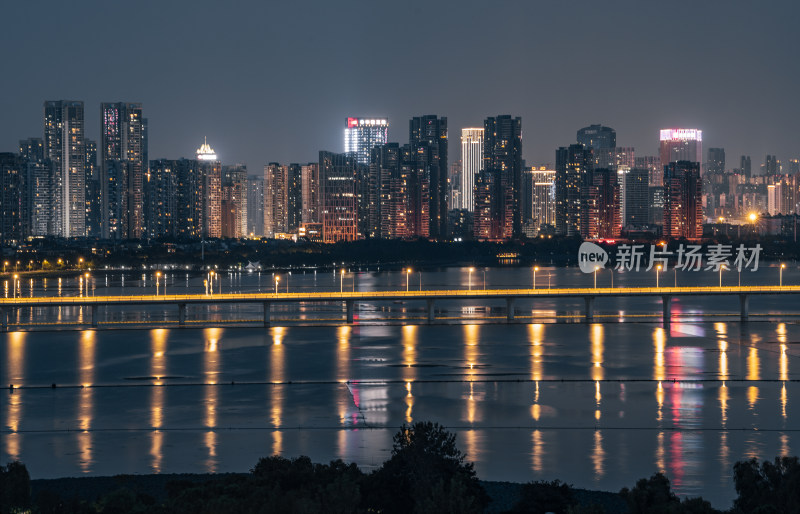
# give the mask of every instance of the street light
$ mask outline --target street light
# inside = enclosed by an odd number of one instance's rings
[[[597,286],[597,272],[599,268],[599,266],[595,266],[594,271],[594,287],[596,290]]]
[[[779,286],[783,287],[782,286],[782,274],[784,267],[785,269],[785,264],[782,263],[780,266],[779,275]]]
[[[407,282],[407,293],[409,290],[409,277],[412,270],[411,268],[407,268],[406,270]]]
[[[13,291],[12,297],[15,298],[16,298],[16,286],[19,276],[18,274],[14,274],[13,277],[12,287]]]
[[[726,270],[726,266],[723,264],[724,265],[720,266],[719,275],[719,286],[721,289],[722,285],[722,273],[725,268]]]
[[[538,271],[538,266],[534,266],[533,271],[533,289],[536,289],[536,271]]]
[[[474,267],[470,267],[468,271],[469,271],[469,275],[468,288],[470,291],[472,286],[471,279],[472,274],[474,271]]]
[[[659,285],[659,273],[662,267],[661,265],[657,265],[656,270],[656,286],[658,289]]]
[[[212,296],[213,294],[213,288],[215,272],[216,271],[212,270],[209,273],[210,293]]]
[[[279,275],[278,277],[277,275],[275,278],[275,293],[277,296],[278,292],[278,287],[280,279]]]
[[[81,268],[84,261],[84,260],[81,256],[78,261],[79,263],[79,268]]]
[[[343,280],[345,273],[346,272],[344,268],[341,270],[340,279],[340,293],[343,293]]]
[[[7,272],[6,271],[6,267],[10,264],[9,263],[8,261],[4,261],[3,266],[3,273]]]
[[[160,283],[161,271],[157,271],[156,274],[156,296],[160,295],[159,294],[159,285]]]

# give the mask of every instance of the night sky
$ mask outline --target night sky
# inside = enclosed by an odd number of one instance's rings
[[[391,141],[407,142],[409,117],[433,113],[449,117],[450,161],[460,157],[460,128],[481,125],[486,115],[509,114],[523,117],[523,155],[529,164],[553,162],[555,148],[575,142],[575,130],[595,122],[616,128],[619,146],[635,146],[637,155],[657,155],[659,128],[676,127],[704,129],[704,148],[724,146],[729,168],[737,167],[740,153],[752,154],[754,171],[769,152],[783,161],[799,157],[800,83],[800,2],[795,0],[755,1],[491,1],[268,1],[118,2],[110,1],[47,2],[6,0],[0,8],[3,78],[0,87],[0,151],[16,151],[19,138],[42,137],[42,101],[66,99],[85,101],[88,138],[99,138],[101,101],[141,101],[150,125],[150,159],[191,157],[205,135],[224,163],[246,162],[251,173],[260,173],[265,162],[316,162],[319,149],[343,151],[342,133],[346,116],[389,116]]]

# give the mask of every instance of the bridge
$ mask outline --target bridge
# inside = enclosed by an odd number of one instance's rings
[[[356,302],[424,301],[427,307],[427,322],[436,322],[435,305],[438,300],[506,300],[506,320],[511,323],[515,318],[515,303],[519,300],[582,298],[585,306],[584,319],[591,322],[594,318],[594,307],[596,299],[627,297],[660,297],[662,305],[662,320],[666,324],[671,322],[671,303],[674,298],[695,296],[724,297],[737,296],[740,302],[740,319],[747,322],[749,315],[749,300],[751,296],[768,295],[800,295],[800,286],[741,286],[737,287],[679,287],[511,289],[393,291],[263,293],[197,294],[173,295],[36,297],[0,299],[0,319],[3,331],[8,331],[11,314],[21,308],[39,308],[73,306],[87,307],[91,309],[91,326],[96,328],[99,324],[98,312],[100,308],[112,306],[160,306],[177,308],[179,326],[186,326],[186,305],[259,304],[263,307],[263,323],[265,327],[270,327],[272,306],[279,303],[321,303],[342,302],[345,307],[347,324],[352,324],[354,320],[354,309]]]

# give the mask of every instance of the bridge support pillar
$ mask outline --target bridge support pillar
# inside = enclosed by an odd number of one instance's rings
[[[186,304],[180,303],[182,304],[178,304],[179,314],[179,326],[181,327],[185,326],[186,316]]]
[[[507,322],[512,322],[515,318],[515,298],[508,297],[510,298],[506,298],[507,310],[506,308],[507,316]]]
[[[671,308],[672,296],[663,295],[662,298],[662,316],[663,324],[666,325],[670,324],[671,320]]]
[[[346,307],[347,323],[351,325],[354,321],[354,300],[347,300],[345,301]]]
[[[585,303],[585,321],[593,321],[593,313],[594,299],[593,295],[584,297]]]
[[[91,324],[93,328],[97,328],[98,324],[98,318],[97,314],[98,310],[98,305],[92,305],[91,308]]]
[[[434,303],[434,299],[431,298],[426,300],[427,306],[427,319],[428,323],[433,323],[435,319]]]
[[[747,321],[749,317],[749,296],[745,294],[740,294],[740,317],[741,321]]]
[[[271,306],[270,302],[263,302],[263,324],[264,328],[269,328],[271,323]]]
[[[3,333],[8,331],[9,319],[9,309],[5,308],[1,308],[3,309],[0,309],[0,318],[2,321],[2,329]]]

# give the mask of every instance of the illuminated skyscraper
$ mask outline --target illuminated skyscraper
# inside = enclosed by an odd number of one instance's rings
[[[592,181],[588,191],[587,214],[582,236],[587,239],[610,238],[619,237],[621,225],[620,198],[620,187],[616,172],[608,168],[602,168],[592,171]]]
[[[358,209],[356,196],[357,182],[357,164],[354,157],[349,154],[337,154],[332,152],[320,151],[319,164],[321,214],[323,227],[323,238],[326,243],[341,241],[354,241],[358,236]]]
[[[222,238],[241,238],[247,236],[247,167],[243,164],[222,166],[222,202],[221,206],[222,216]]]
[[[302,201],[302,223],[320,223],[320,217],[319,213],[320,207],[319,163],[311,163],[302,166],[301,173]]]
[[[51,162],[51,218],[47,228],[49,234],[65,237],[84,237],[86,233],[85,228],[85,158],[84,105],[82,101],[45,101],[44,106],[44,146],[45,158]]]
[[[665,129],[660,131],[660,154],[661,166],[664,167],[671,162],[685,161],[698,163],[702,163],[702,131],[697,129]],[[657,175],[651,178],[658,182],[659,180],[663,181],[663,168],[658,171]]]
[[[161,159],[150,162],[148,167],[150,171],[147,183],[147,203],[146,220],[148,237],[156,238],[163,237],[176,237],[180,235],[181,224],[186,221],[179,219],[179,208],[180,200],[186,193],[179,190],[181,168],[189,167],[196,170],[196,166],[185,166],[189,161],[182,162],[173,160]],[[190,214],[187,218],[191,218]]]
[[[575,236],[580,234],[582,226],[586,225],[586,217],[588,213],[586,209],[586,200],[591,181],[594,160],[592,150],[579,143],[556,149],[555,200],[556,204],[555,223],[556,233],[560,235]]]
[[[222,176],[221,163],[213,149],[208,144],[206,139],[203,145],[197,149],[196,154],[203,185],[203,195],[202,199],[203,211],[202,238],[222,238]]]
[[[663,234],[667,237],[694,239],[702,237],[702,222],[703,218],[702,197],[702,181],[700,177],[700,163],[681,160],[665,165],[664,184],[664,223]]]
[[[411,239],[430,236],[431,225],[429,210],[432,203],[430,199],[430,176],[427,158],[420,159],[420,147],[414,148],[411,144],[401,146],[395,142],[374,148],[372,153],[371,176],[376,177],[379,183],[379,200],[370,208],[370,235],[375,237]]]
[[[428,213],[430,226],[428,231],[416,230],[421,237],[423,232],[428,232],[428,237],[435,239],[441,239],[445,237],[447,228],[447,199],[448,143],[447,118],[434,115],[419,116],[410,119],[409,140],[413,157],[417,169],[415,173],[421,186],[427,183],[429,206],[425,209]]]
[[[29,231],[28,235],[39,236],[44,236],[49,234],[48,226],[52,218],[51,166],[50,162],[45,159],[44,144],[42,138],[31,138],[20,141],[20,154],[25,164],[24,197],[26,222]]]
[[[616,133],[614,129],[597,124],[588,126],[577,131],[576,138],[577,142],[592,150],[595,168],[611,168],[615,166]]]
[[[470,211],[474,211],[474,198],[475,180],[478,173],[482,170],[483,162],[484,128],[463,128],[461,135],[461,157],[462,161],[461,188],[462,205],[455,207]]]
[[[7,246],[17,245],[23,241],[28,231],[28,225],[26,221],[24,195],[24,177],[26,166],[26,160],[16,153],[0,153],[0,245]]]
[[[520,237],[522,225],[522,157],[521,118],[503,115],[487,118],[484,124],[484,140],[483,167],[476,180],[475,195],[474,234],[477,239],[496,241]]]
[[[146,155],[143,124],[142,107],[140,103],[101,103],[101,131],[100,160],[101,232],[103,237],[112,239],[141,238],[145,230],[144,209],[144,197],[145,175],[147,168],[144,159]]]
[[[369,162],[371,149],[375,146],[386,144],[388,141],[388,129],[389,123],[388,118],[360,118],[350,117],[346,119],[346,125],[344,135],[344,148],[345,153],[352,155],[357,163],[368,166]]]
[[[529,195],[526,194],[526,202],[530,201],[530,214],[529,218],[534,224],[537,229],[541,230],[542,225],[550,225],[555,227],[555,179],[556,171],[545,167],[534,167],[525,171],[526,178],[525,182],[529,183],[530,191]]]

